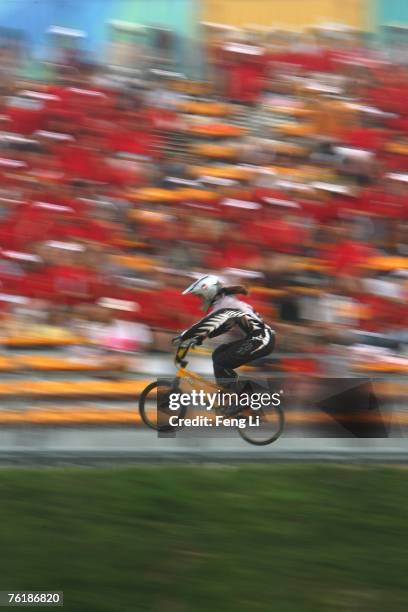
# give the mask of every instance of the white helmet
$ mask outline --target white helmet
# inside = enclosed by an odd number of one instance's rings
[[[213,275],[206,275],[193,282],[193,283],[182,292],[183,295],[188,294],[193,294],[201,297],[203,301],[203,306],[206,310],[211,304],[215,297],[218,293],[222,286],[222,284],[219,278]]]

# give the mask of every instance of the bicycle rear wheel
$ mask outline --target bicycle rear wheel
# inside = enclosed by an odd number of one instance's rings
[[[182,406],[176,411],[169,409],[169,395],[176,389],[177,383],[166,381],[154,381],[147,386],[142,392],[139,399],[139,413],[144,423],[151,429],[161,432],[169,432],[175,430],[175,426],[169,424],[168,421],[171,416],[176,416],[178,420],[184,417],[187,409],[186,407]]]
[[[246,442],[254,445],[261,446],[270,444],[276,441],[281,435],[284,429],[285,422],[284,413],[281,407],[272,405],[256,411],[252,411],[252,418],[247,417],[245,427],[237,429],[239,434]]]

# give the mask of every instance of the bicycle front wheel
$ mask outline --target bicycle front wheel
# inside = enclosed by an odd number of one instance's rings
[[[161,432],[169,432],[175,430],[175,426],[169,425],[169,418],[176,416],[178,420],[184,417],[187,409],[186,407],[182,406],[176,411],[169,409],[169,395],[175,390],[177,383],[166,381],[154,381],[147,386],[142,392],[139,399],[139,413],[144,423],[151,429]]]
[[[247,442],[254,445],[261,446],[270,444],[276,441],[280,437],[283,432],[285,423],[284,412],[280,406],[270,406],[256,411],[252,411],[251,417],[246,417],[246,422],[244,427],[237,428],[239,435]]]

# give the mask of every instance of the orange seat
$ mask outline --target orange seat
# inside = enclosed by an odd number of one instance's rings
[[[11,371],[15,370],[18,366],[15,360],[12,358],[1,356],[0,357],[0,371],[4,372]]]
[[[136,190],[129,193],[128,196],[130,199],[149,202],[173,202],[178,200],[177,191],[165,189],[149,187]]]
[[[404,155],[408,155],[408,143],[396,142],[388,142],[390,143],[386,143],[384,147],[386,151],[395,154]]]
[[[371,269],[382,270],[386,271],[396,269],[408,269],[408,257],[381,257],[372,257],[362,264],[363,266]]]
[[[69,346],[79,344],[84,344],[85,340],[77,336],[66,335],[66,336],[57,337],[31,336],[21,336],[1,338],[0,343],[1,343],[8,347],[30,347],[53,346]]]
[[[408,373],[408,363],[403,363],[383,362],[358,362],[354,364],[354,369],[361,371],[372,372],[395,373],[405,374]]]
[[[287,124],[282,124],[275,127],[275,129],[288,136],[306,136],[310,135],[315,134],[316,130],[316,126],[311,123],[289,123]]]
[[[235,146],[227,145],[205,144],[200,144],[198,145],[193,145],[192,148],[193,153],[204,157],[208,157],[216,159],[234,158],[237,157],[238,151]]]
[[[203,190],[192,188],[182,188],[177,190],[177,192],[181,200],[185,200],[187,199],[194,200],[198,200],[204,202],[212,202],[218,200],[219,196],[216,192],[207,190]]]
[[[278,106],[269,106],[265,109],[273,113],[283,115],[287,115],[295,117],[304,117],[312,115],[314,112],[313,110],[302,107]]]
[[[0,410],[0,424],[15,424],[24,423],[41,424],[61,426],[65,425],[104,424],[126,424],[141,425],[141,419],[136,410],[123,410],[119,409],[111,410],[102,409],[96,407],[92,409],[76,407],[66,408],[51,409],[47,408],[39,409],[29,409],[23,412],[22,411]]]
[[[247,129],[236,126],[227,124],[217,124],[213,124],[201,125],[194,125],[189,127],[188,130],[191,134],[206,136],[211,137],[237,137],[241,136],[246,133]]]
[[[32,355],[28,356],[15,357],[15,361],[18,366],[22,368],[43,371],[98,371],[106,369],[103,365],[93,362],[94,363],[89,363],[67,359],[51,357],[40,355]],[[113,367],[109,367],[109,369],[114,369]]]
[[[146,271],[150,270],[154,267],[156,263],[153,259],[143,256],[139,256],[137,255],[133,256],[129,256],[113,255],[111,258],[114,263],[121,266],[131,269],[135,270]]]
[[[274,296],[281,296],[285,294],[286,292],[285,290],[281,289],[270,288],[261,286],[254,286],[250,288],[250,293],[253,294],[267,295]]]
[[[180,111],[186,113],[208,116],[226,116],[231,113],[231,106],[225,103],[209,102],[189,101],[187,102],[181,102],[179,106]]]
[[[224,166],[190,166],[189,170],[191,175],[197,177],[208,176],[233,180],[246,180],[251,174],[251,170],[249,169],[231,165]]]
[[[112,398],[131,397],[137,398],[148,383],[150,381],[142,380],[128,380],[112,381],[96,380],[84,381],[78,380],[66,381],[22,380],[20,381],[12,381],[0,384],[0,396],[29,397],[54,397],[58,398],[67,397],[108,397]]]

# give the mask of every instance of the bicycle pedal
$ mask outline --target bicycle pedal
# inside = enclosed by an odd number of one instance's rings
[[[228,407],[230,408],[226,408],[222,413],[223,416],[228,417],[236,416],[242,413],[242,408],[234,407]]]

